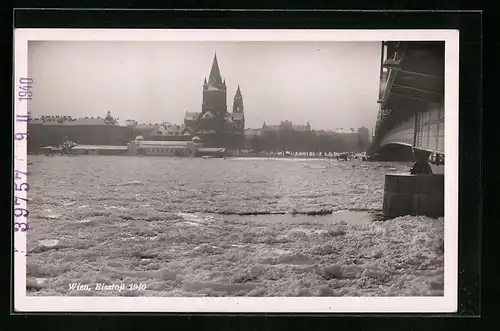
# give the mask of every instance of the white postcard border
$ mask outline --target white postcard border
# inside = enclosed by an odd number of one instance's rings
[[[383,41],[398,40],[402,41],[437,40],[445,41],[445,145],[446,153],[445,176],[445,201],[444,296],[440,297],[277,297],[265,298],[243,297],[204,298],[138,297],[40,297],[26,295],[26,255],[14,252],[14,308],[16,312],[198,312],[262,312],[277,313],[282,312],[379,313],[385,312],[416,313],[456,312],[458,307],[458,120],[459,30],[230,30],[226,30],[94,29],[15,29],[14,34],[14,81],[16,86],[20,77],[28,77],[27,59],[28,41],[194,41]],[[17,170],[26,171],[26,140],[14,141],[14,165]],[[26,232],[14,232],[14,247],[18,250],[26,250]],[[15,114],[26,114],[26,104],[14,98]],[[26,123],[15,122],[15,132],[26,132]]]

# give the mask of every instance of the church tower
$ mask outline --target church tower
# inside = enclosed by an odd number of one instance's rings
[[[238,87],[234,97],[233,106],[233,112],[236,113],[243,113],[244,108],[243,105],[243,99],[239,85],[238,86]]]
[[[243,133],[245,128],[245,119],[244,112],[243,99],[239,85],[238,87],[234,97],[233,106],[233,110],[232,117],[236,125],[236,129],[241,133]]]
[[[224,116],[227,112],[227,92],[226,87],[225,80],[223,80],[221,75],[216,54],[215,53],[212,65],[208,80],[205,79],[203,86],[203,95],[202,114],[202,118],[206,113],[210,113],[204,117],[217,117]]]

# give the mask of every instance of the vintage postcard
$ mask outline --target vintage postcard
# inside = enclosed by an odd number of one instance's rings
[[[15,34],[14,156],[13,215],[14,309],[19,312],[69,311],[76,312],[451,312],[457,311],[458,249],[458,30],[130,30],[16,29]]]

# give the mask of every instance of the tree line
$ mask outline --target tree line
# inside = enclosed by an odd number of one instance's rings
[[[251,138],[247,145],[251,149],[255,152],[268,151],[313,152],[320,152],[324,153],[335,152],[358,152],[365,151],[368,147],[369,142],[364,140],[361,134],[352,134],[347,135],[336,133],[321,134],[315,131],[302,131],[288,130],[286,131],[265,131]]]

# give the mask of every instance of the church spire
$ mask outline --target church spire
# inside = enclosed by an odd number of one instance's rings
[[[221,76],[216,53],[215,53],[213,62],[210,73],[209,78],[209,83],[216,84],[222,84],[222,78]]]
[[[236,113],[242,113],[243,111],[243,100],[241,92],[239,85],[238,84],[237,90],[234,97],[233,108],[233,112]]]

